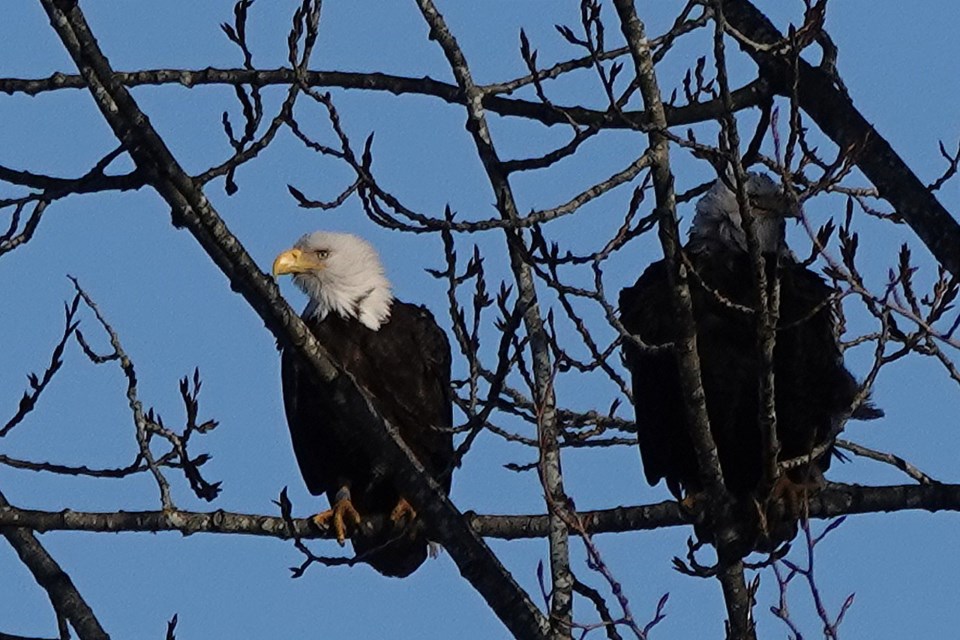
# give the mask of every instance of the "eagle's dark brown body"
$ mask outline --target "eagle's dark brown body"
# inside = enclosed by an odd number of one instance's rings
[[[756,300],[750,258],[746,253],[716,252],[688,253],[697,276],[689,278],[705,401],[725,483],[735,497],[748,497],[761,480],[763,459],[759,420],[759,371],[755,316],[725,304],[703,286],[699,280],[731,302],[753,308]],[[781,444],[780,461],[797,457],[831,441],[859,391],[857,383],[843,363],[837,340],[836,320],[829,287],[820,276],[796,263],[792,257],[782,256],[778,269],[776,255],[766,257],[768,279],[777,272],[780,282],[780,313],[774,355],[777,430]],[[624,348],[626,361],[632,373],[639,445],[646,478],[652,486],[663,479],[678,500],[685,493],[697,493],[701,488],[693,447],[685,421],[675,354],[670,348],[648,353],[627,342]],[[619,301],[624,327],[648,344],[659,345],[674,340],[675,326],[665,264],[662,260],[651,265],[633,286],[622,290]],[[820,482],[832,459],[829,450],[811,465],[802,465],[789,473],[795,482]],[[881,412],[865,404],[853,414],[858,418],[877,417]]]
[[[446,336],[425,308],[394,300],[389,318],[376,332],[354,319],[330,313],[322,321],[305,315],[304,320],[333,359],[343,367],[370,396],[381,415],[394,426],[421,463],[449,492],[452,454],[452,407],[450,385],[451,354]],[[386,519],[401,497],[379,462],[364,454],[357,442],[337,438],[329,425],[335,422],[350,422],[350,415],[342,415],[331,397],[332,389],[313,380],[294,355],[284,350],[282,357],[283,398],[294,450],[306,485],[312,494],[326,493],[332,505],[339,487],[349,485],[354,507],[365,516],[382,514]],[[391,531],[389,525],[379,537],[354,536],[353,543],[356,554],[384,575],[403,577],[412,573],[426,558],[429,544],[421,532]]]

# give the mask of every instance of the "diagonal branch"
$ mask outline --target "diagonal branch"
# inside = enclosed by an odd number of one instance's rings
[[[37,540],[33,532],[24,527],[2,527],[0,532],[16,551],[21,560],[31,572],[37,582],[47,593],[58,615],[66,619],[74,628],[81,640],[108,640],[109,636],[103,629],[92,610],[77,590],[70,578]],[[0,492],[0,510],[10,507],[4,495]]]
[[[826,69],[813,66],[801,59],[796,62],[799,75],[796,79],[799,106],[810,115],[820,128],[842,150],[852,150],[855,163],[877,188],[881,197],[889,201],[942,265],[955,276],[960,276],[960,225],[885,140],[855,107],[851,99]],[[778,95],[791,95],[795,75],[791,56],[778,53],[769,45],[784,43],[784,37],[763,13],[747,0],[723,0],[724,17],[736,31],[751,42],[741,42],[741,46],[760,67],[761,75],[771,81]]]
[[[660,221],[659,233],[671,291],[671,300],[677,324],[674,346],[678,367],[686,422],[689,430],[701,479],[717,516],[727,511],[730,501],[722,475],[716,446],[710,430],[697,352],[696,327],[693,316],[691,295],[686,278],[686,268],[680,259],[674,178],[670,167],[669,140],[666,134],[667,123],[644,25],[638,17],[632,0],[614,0],[623,34],[630,49],[638,84],[653,127],[649,132],[649,154],[652,160],[654,189]],[[720,570],[718,576],[722,586],[729,618],[729,636],[735,640],[756,638],[751,613],[751,597],[745,581],[742,561],[727,551],[737,535],[728,517],[711,517],[716,523],[716,539]]]
[[[716,27],[714,38],[714,55],[721,97],[728,108],[720,118],[721,127],[720,148],[729,158],[729,166],[733,174],[736,200],[741,213],[742,226],[746,236],[747,246],[753,269],[752,274],[756,297],[756,350],[759,374],[758,378],[759,400],[758,425],[760,429],[763,456],[761,496],[770,492],[779,476],[777,461],[780,448],[778,435],[775,396],[774,355],[779,315],[779,281],[775,270],[768,280],[765,260],[757,234],[757,225],[746,187],[747,175],[741,159],[740,140],[736,119],[730,109],[730,96],[724,39],[725,18],[723,12],[722,0],[714,0],[714,19]]]
[[[552,586],[550,618],[554,638],[569,638],[572,618],[573,586],[574,582],[569,563],[569,541],[565,517],[568,499],[564,489],[560,457],[559,437],[553,383],[554,374],[549,344],[537,298],[533,272],[526,258],[527,251],[520,231],[505,226],[506,240],[518,292],[518,308],[523,309],[523,320],[529,341],[533,363],[541,478],[543,482],[551,518],[549,539]],[[520,217],[507,174],[494,146],[482,105],[482,93],[473,80],[466,60],[456,40],[431,0],[417,0],[419,8],[430,28],[431,35],[441,46],[466,102],[468,117],[466,127],[470,133],[496,198],[497,210],[505,220],[518,221]]]
[[[80,321],[74,321],[81,297],[77,295],[70,304],[64,304],[65,316],[65,324],[64,331],[60,340],[54,348],[51,356],[50,363],[41,376],[32,373],[28,375],[31,390],[25,391],[19,403],[17,411],[0,429],[0,437],[4,437],[33,411],[42,394],[63,364],[63,355],[67,342],[76,333]]]

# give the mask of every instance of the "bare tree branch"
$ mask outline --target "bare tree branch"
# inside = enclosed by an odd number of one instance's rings
[[[37,582],[47,593],[58,615],[64,617],[71,625],[82,640],[108,640],[109,636],[101,626],[94,613],[78,591],[69,576],[37,540],[34,534],[29,528],[10,526],[4,526],[0,531],[15,550],[23,563],[27,566]],[[0,511],[9,507],[5,497],[0,492]]]
[[[335,540],[333,531],[319,529],[311,518],[285,519],[279,516],[236,513],[219,510],[212,512],[194,512],[176,509],[168,511],[81,512],[68,509],[56,512],[16,508],[8,504],[0,508],[0,527],[24,527],[35,531],[148,532],[176,531],[186,535],[205,533],[248,535],[284,539],[294,538]],[[828,519],[849,515],[920,510],[930,512],[960,512],[960,484],[914,484],[871,487],[831,482],[823,491],[809,498],[809,517],[816,519]],[[689,518],[674,500],[654,504],[581,511],[576,513],[583,523],[584,531],[592,535],[647,530],[688,525]],[[511,540],[545,538],[549,532],[549,516],[545,514],[511,515],[484,515],[468,512],[465,517],[476,534],[488,538]],[[372,529],[377,529],[377,522],[372,522]]]
[[[723,514],[730,502],[723,479],[716,447],[710,430],[701,378],[691,297],[686,278],[686,269],[679,259],[680,250],[673,174],[670,166],[669,141],[665,133],[667,124],[643,23],[639,20],[633,3],[628,0],[614,0],[623,33],[630,48],[639,86],[654,129],[649,132],[650,147],[648,152],[653,162],[654,189],[660,216],[660,237],[677,325],[674,348],[680,373],[680,384],[686,420],[694,446],[699,472],[715,513]],[[710,517],[717,522],[716,535],[720,568],[719,577],[728,611],[729,637],[738,640],[756,638],[751,613],[752,600],[744,578],[742,561],[726,551],[735,542],[736,534],[727,518]]]
[[[53,378],[63,365],[63,352],[68,341],[76,331],[80,321],[74,321],[81,298],[78,293],[71,303],[64,305],[65,317],[65,327],[61,338],[54,348],[51,356],[50,363],[39,378],[34,372],[28,375],[31,390],[25,391],[19,403],[17,411],[0,429],[0,437],[4,437],[24,419],[35,407],[38,400]]]
[[[547,338],[537,298],[532,270],[525,260],[526,252],[520,232],[506,228],[506,240],[519,297],[518,304],[523,311],[523,320],[530,343],[533,363],[541,476],[551,514],[550,555],[552,586],[550,617],[553,638],[569,638],[572,618],[572,593],[574,580],[570,571],[568,531],[564,519],[568,499],[564,489],[560,461],[560,452],[553,383],[554,372]],[[432,36],[440,44],[466,101],[468,116],[467,126],[496,197],[497,209],[501,216],[512,221],[520,218],[508,178],[494,146],[482,107],[482,94],[473,81],[465,57],[431,0],[417,0],[421,12],[431,31]]]
[[[115,80],[127,87],[174,84],[190,87],[205,85],[224,85],[261,87],[273,85],[289,85],[298,81],[296,72],[289,68],[270,70],[222,69],[209,68],[195,70],[173,69],[146,70],[131,72],[115,72]],[[643,128],[648,119],[645,113],[629,111],[614,116],[609,113],[576,106],[559,108],[563,114],[540,103],[498,96],[489,91],[482,91],[483,108],[500,115],[520,117],[535,120],[547,125],[568,124],[567,116],[582,125],[616,129]],[[303,82],[310,86],[387,92],[398,95],[411,94],[433,96],[452,104],[465,104],[457,86],[428,78],[410,78],[380,73],[356,73],[333,71],[306,71],[303,76]],[[57,73],[46,79],[22,79],[0,78],[0,91],[8,94],[21,93],[31,95],[68,88],[77,90],[86,86],[82,76]],[[676,126],[711,120],[718,116],[723,107],[719,99],[678,107],[664,105],[670,126]],[[759,80],[734,91],[733,100],[738,110],[754,107],[769,99],[770,93],[765,81]]]
[[[814,67],[801,59],[796,62],[799,75],[796,79],[799,105],[842,150],[853,150],[856,164],[877,188],[881,196],[889,201],[942,265],[954,275],[960,277],[960,225],[885,140],[858,111],[850,98],[824,69]],[[774,46],[784,42],[784,37],[766,17],[747,0],[723,0],[724,14],[731,25],[751,42],[767,46],[757,47],[741,41],[741,48],[760,65],[761,75],[771,81],[777,93],[789,96],[794,78],[793,65],[789,57],[772,50]]]

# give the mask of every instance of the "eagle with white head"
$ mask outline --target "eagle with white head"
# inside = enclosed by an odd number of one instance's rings
[[[797,215],[776,183],[766,175],[751,173],[746,185],[768,282],[778,279],[780,295],[774,354],[775,411],[781,461],[821,453],[783,473],[778,490],[780,504],[760,510],[752,507],[753,523],[746,526],[741,551],[770,550],[795,537],[799,512],[798,497],[821,488],[833,453],[832,443],[846,418],[871,419],[883,414],[864,400],[854,376],[845,368],[839,343],[833,291],[820,276],[797,261],[785,242],[786,218]],[[726,487],[740,505],[754,505],[767,500],[759,491],[765,465],[760,425],[760,361],[757,342],[756,286],[740,209],[734,193],[719,179],[697,204],[689,240],[683,250],[694,275],[689,280],[702,382],[709,421]],[[639,446],[646,479],[653,486],[663,479],[677,500],[703,491],[684,409],[677,360],[673,349],[644,349],[631,341],[624,341],[624,359],[631,373]],[[619,302],[623,326],[647,345],[665,345],[674,342],[676,331],[666,264],[663,260],[650,264],[634,285],[621,290]]]
[[[367,242],[351,234],[318,232],[304,235],[293,248],[278,255],[273,265],[274,276],[291,274],[296,285],[310,298],[302,318],[338,366],[369,394],[377,411],[393,426],[427,471],[449,492],[453,446],[452,437],[451,354],[447,338],[426,308],[395,300],[376,251]],[[283,349],[281,365],[284,406],[296,458],[310,493],[327,495],[332,508],[313,518],[322,527],[332,526],[341,545],[349,535],[358,558],[386,576],[404,577],[418,568],[428,555],[428,544],[421,527],[414,526],[415,512],[397,489],[382,462],[364,452],[358,442],[337,436],[346,430],[330,428],[332,423],[349,423],[352,419],[336,401],[334,387],[319,381],[291,350]],[[376,531],[360,530],[364,518],[386,523]]]

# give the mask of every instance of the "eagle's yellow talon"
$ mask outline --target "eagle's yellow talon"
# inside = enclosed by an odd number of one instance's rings
[[[333,508],[315,515],[312,519],[316,525],[323,529],[333,528],[338,544],[343,546],[347,537],[347,530],[359,527],[361,523],[361,518],[349,498],[345,497],[337,500],[333,506]]]
[[[415,509],[404,498],[400,498],[397,504],[390,514],[390,520],[395,524],[399,524],[405,517],[412,521],[417,516]]]
[[[686,494],[680,502],[680,505],[682,509],[693,514],[697,509],[699,504],[703,503],[705,496],[705,492],[691,492]]]

